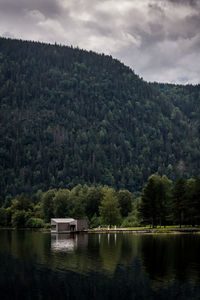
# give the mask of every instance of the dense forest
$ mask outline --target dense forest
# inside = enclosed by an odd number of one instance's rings
[[[71,189],[51,189],[45,192],[40,190],[31,196],[21,195],[12,199],[7,197],[4,206],[0,208],[0,226],[11,226],[17,228],[22,228],[26,227],[33,228],[49,227],[50,219],[54,217],[58,218],[71,217],[78,219],[87,219],[89,223],[90,228],[96,227],[100,225],[107,226],[117,225],[123,227],[131,227],[147,225],[153,227],[171,225],[193,225],[191,226],[200,225],[200,179],[191,178],[187,180],[183,178],[177,179],[175,183],[168,179],[166,175],[160,176],[153,174],[148,179],[142,190],[141,197],[135,199],[131,192],[127,190],[121,190],[117,191],[110,187],[103,186],[91,187],[84,185],[78,185]]]
[[[6,201],[24,193],[30,196],[40,190],[67,189],[71,190],[79,184],[91,186],[104,185],[112,186],[116,190],[127,189],[131,192],[141,191],[144,184],[153,172],[160,176],[164,173],[171,180],[175,180],[179,177],[200,177],[200,86],[189,85],[185,86],[153,83],[147,83],[134,73],[131,69],[112,57],[71,47],[0,38],[0,176],[1,203],[7,206]]]

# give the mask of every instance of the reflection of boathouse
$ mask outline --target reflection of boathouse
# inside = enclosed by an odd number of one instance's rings
[[[51,249],[55,251],[73,251],[77,249],[78,248],[86,248],[88,245],[88,234],[56,234],[56,233],[51,235]]]
[[[57,233],[62,233],[79,232],[83,232],[88,230],[88,227],[87,220],[77,220],[70,218],[52,218],[51,221],[52,232]]]

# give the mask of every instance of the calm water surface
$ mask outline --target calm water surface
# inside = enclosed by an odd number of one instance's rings
[[[1,230],[0,235],[0,299],[75,299],[88,299],[149,299],[200,299],[200,234],[165,234],[147,235],[129,233],[119,234],[67,234],[53,235],[49,233],[22,231],[9,231]]]

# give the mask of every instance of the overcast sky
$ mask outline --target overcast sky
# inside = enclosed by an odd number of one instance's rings
[[[200,83],[199,72],[200,74],[200,0],[0,0],[0,36],[55,43],[55,42],[67,45],[79,46],[81,48],[111,55],[129,66],[139,75],[148,81],[154,81],[178,83]]]

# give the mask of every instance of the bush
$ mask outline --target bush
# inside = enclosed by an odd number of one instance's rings
[[[7,226],[7,210],[4,208],[0,208],[0,226]]]
[[[12,216],[12,226],[16,228],[23,228],[25,227],[26,219],[26,212],[23,210],[16,210]]]
[[[121,225],[121,227],[137,227],[141,226],[141,224],[138,219],[135,215],[131,215],[127,217],[123,220],[123,221]]]
[[[32,228],[43,228],[44,226],[44,222],[43,220],[39,218],[32,217],[27,220],[25,225],[27,226],[25,227]]]
[[[49,223],[45,223],[44,226],[45,229],[47,229],[51,228],[51,224]]]
[[[89,227],[92,228],[97,228],[100,224],[101,226],[100,219],[98,216],[97,218],[96,212],[91,219],[89,223]]]

